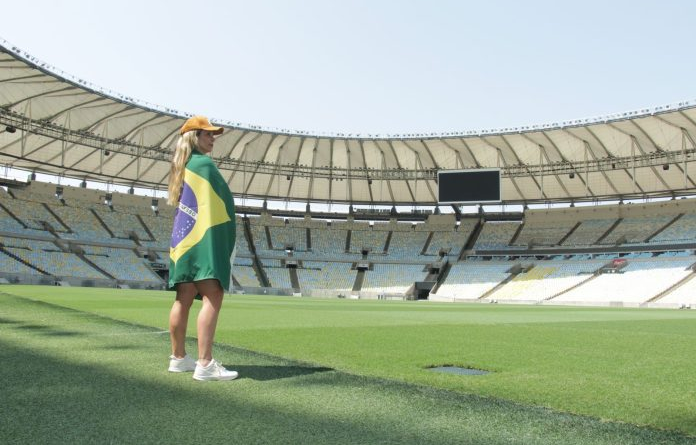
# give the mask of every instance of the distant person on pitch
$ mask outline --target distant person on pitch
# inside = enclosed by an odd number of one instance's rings
[[[171,240],[169,278],[169,288],[176,291],[176,298],[172,307],[169,320],[172,353],[169,368],[170,372],[193,372],[193,379],[204,381],[231,380],[238,377],[237,371],[229,371],[213,358],[212,349],[216,327],[225,289],[229,289],[231,266],[233,261],[236,234],[234,201],[231,192],[212,159],[208,155],[212,151],[216,136],[223,132],[223,128],[211,125],[207,117],[195,116],[187,120],[181,129],[172,160],[168,188],[169,193],[168,204],[177,206]],[[190,308],[196,298],[203,301],[197,320],[198,348],[198,361],[194,360],[186,354],[185,341]]]

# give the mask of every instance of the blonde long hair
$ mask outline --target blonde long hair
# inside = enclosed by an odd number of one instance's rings
[[[189,131],[178,138],[176,146],[171,163],[168,187],[168,195],[167,204],[177,207],[183,185],[185,167],[191,155],[192,150],[198,147],[198,131]]]

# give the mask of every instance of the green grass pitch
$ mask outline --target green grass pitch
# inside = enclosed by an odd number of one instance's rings
[[[239,443],[541,443],[613,444],[696,443],[696,311],[636,309],[453,304],[227,295],[218,325],[216,357],[242,375],[237,382],[195,383],[189,376],[166,373],[169,346],[166,325],[173,292],[29,286],[0,286],[0,352],[5,366],[0,367],[0,435],[5,443],[172,443],[185,434],[193,440],[222,440]],[[446,364],[492,370],[484,376],[462,376],[433,373],[427,367]],[[195,340],[191,338],[188,351],[195,354]]]

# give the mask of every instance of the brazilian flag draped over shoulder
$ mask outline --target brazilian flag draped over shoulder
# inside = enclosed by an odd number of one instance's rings
[[[232,257],[235,245],[236,229],[234,203],[232,195],[228,187],[211,158],[197,151],[193,151],[192,155],[186,166],[183,186],[174,220],[170,251],[169,288],[173,289],[177,283],[190,282],[214,278],[219,280],[223,289],[229,289]]]

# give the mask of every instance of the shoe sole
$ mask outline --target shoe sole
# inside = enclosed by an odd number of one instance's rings
[[[185,370],[174,368],[170,368],[169,367],[168,372],[174,373],[178,373],[191,372],[195,371],[195,367],[194,369],[183,369]]]
[[[194,375],[192,379],[199,381],[229,381],[238,378],[238,374],[231,377],[226,377],[208,376],[203,377]]]

